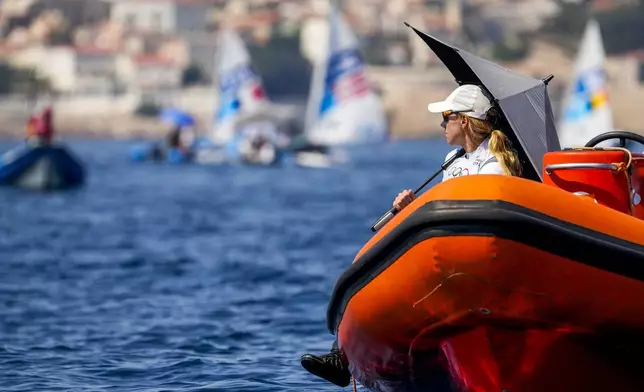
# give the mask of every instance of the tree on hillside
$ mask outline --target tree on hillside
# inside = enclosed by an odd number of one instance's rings
[[[589,8],[585,2],[573,3],[561,0],[557,0],[559,8],[559,12],[544,23],[539,32],[556,38],[559,43],[566,47],[575,46],[581,37],[590,14]]]
[[[197,64],[191,64],[183,71],[182,78],[182,85],[187,86],[196,85],[206,83],[208,82],[207,77],[201,67]]]
[[[73,38],[72,31],[68,28],[62,28],[54,30],[50,33],[48,39],[48,43],[53,46],[60,45],[69,45],[73,44]]]
[[[644,36],[642,33],[642,26],[644,26],[644,0],[639,0],[638,4],[634,6],[622,7],[616,9],[603,12],[597,14],[596,18],[600,25],[602,30],[602,34],[607,53],[612,54],[616,54],[639,49],[644,49]]]
[[[27,94],[37,94],[38,92],[51,91],[50,86],[47,80],[38,76],[34,69],[20,69],[14,68],[5,63],[0,63],[0,94],[10,94],[14,93]]]
[[[263,79],[265,88],[269,96],[306,96],[308,92],[312,68],[307,59],[300,52],[299,34],[285,36],[274,33],[266,45],[248,45],[254,67]]]
[[[495,43],[492,47],[492,56],[495,60],[504,61],[516,61],[522,59],[528,55],[530,48],[528,39],[523,36],[506,36],[500,41]]]
[[[577,48],[589,17],[595,18],[600,25],[605,48],[608,54],[615,54],[637,49],[644,49],[644,37],[641,33],[641,28],[644,24],[644,0],[637,0],[637,4],[591,13],[590,2],[571,3],[561,0],[557,0],[561,10],[552,18],[546,22],[539,33],[551,36],[556,39],[559,43],[573,51]]]

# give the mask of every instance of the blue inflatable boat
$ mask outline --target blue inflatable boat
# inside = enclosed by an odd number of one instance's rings
[[[85,170],[80,162],[68,149],[61,145],[31,146],[25,144],[15,148],[0,156],[0,185],[39,190],[52,190],[70,188],[82,185],[85,179]]]

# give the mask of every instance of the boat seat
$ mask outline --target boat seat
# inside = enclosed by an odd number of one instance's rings
[[[630,215],[635,215],[632,201],[633,189],[630,180],[636,180],[639,189],[640,178],[644,178],[644,154],[636,167],[632,162],[632,169],[630,175],[626,169],[629,159],[628,151],[596,148],[597,149],[577,149],[549,152],[544,155],[543,166],[543,183],[554,186],[577,195],[590,197],[600,204]],[[642,213],[644,217],[644,209]]]

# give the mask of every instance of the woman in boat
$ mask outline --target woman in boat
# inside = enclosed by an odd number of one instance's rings
[[[497,110],[485,95],[480,87],[475,85],[463,85],[454,90],[445,101],[428,104],[428,110],[433,113],[442,113],[443,119],[441,125],[445,130],[445,136],[449,145],[462,147],[466,151],[465,155],[455,160],[443,173],[443,181],[460,176],[478,174],[491,174],[521,176],[522,168],[516,152],[511,146],[509,139],[499,130],[494,129],[495,118],[498,114]],[[415,195],[412,190],[403,190],[396,198],[393,204],[396,209],[400,211],[414,199]],[[445,161],[449,160],[459,149],[455,149],[446,156]]]
[[[441,125],[445,130],[445,136],[449,145],[462,147],[467,153],[453,162],[443,174],[443,181],[464,175],[489,174],[521,176],[522,172],[520,161],[508,138],[499,130],[493,129],[498,112],[479,86],[473,85],[463,85],[454,90],[444,101],[429,104],[428,110],[433,113],[441,113],[443,117]],[[343,388],[349,385],[351,377],[346,359],[335,341],[329,354],[322,355],[304,354],[301,359],[301,364],[306,370]],[[399,212],[414,200],[416,194],[411,190],[406,190],[399,193],[392,204]],[[459,149],[455,149],[446,156],[445,161],[449,160]]]

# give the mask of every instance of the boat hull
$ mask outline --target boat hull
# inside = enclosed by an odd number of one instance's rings
[[[130,154],[130,159],[135,162],[142,162],[146,161],[163,162],[173,164],[179,164],[193,162],[193,154],[185,152],[178,148],[164,149],[157,144],[148,144],[150,145],[137,146],[131,149]]]
[[[512,177],[480,175],[454,179],[438,185],[400,213],[368,243],[338,282],[328,309],[328,327],[337,333],[339,344],[349,360],[351,371],[362,384],[376,391],[467,391],[644,390],[644,380],[632,364],[639,363],[637,344],[644,335],[644,255],[644,222],[596,203],[586,197],[576,196],[551,186]]]
[[[0,185],[11,186],[28,189],[41,190],[50,190],[71,188],[81,186],[85,180],[85,170],[80,161],[64,146],[54,145],[55,146],[22,147],[8,152],[3,155],[0,164]]]

